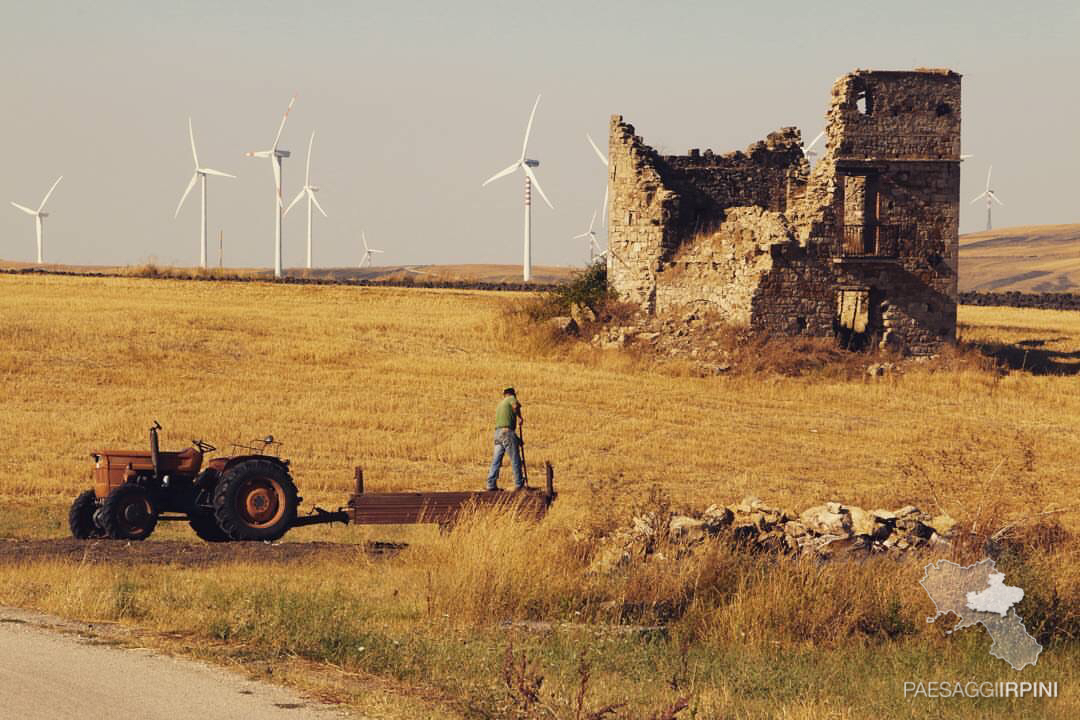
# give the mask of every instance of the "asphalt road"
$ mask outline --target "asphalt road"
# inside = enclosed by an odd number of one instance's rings
[[[43,628],[42,617],[0,607],[0,720],[115,720],[122,717],[143,720],[333,720],[350,716],[339,708],[304,699],[286,689],[248,679],[230,671],[197,662],[160,655],[144,649],[125,649],[79,633],[78,626],[56,622],[57,631]]]

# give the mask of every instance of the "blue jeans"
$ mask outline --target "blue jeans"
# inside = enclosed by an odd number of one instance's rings
[[[487,490],[493,490],[497,488],[497,482],[504,454],[509,453],[515,481],[515,488],[522,488],[524,485],[519,444],[516,434],[508,428],[500,428],[495,431],[495,443],[493,460],[487,480]]]

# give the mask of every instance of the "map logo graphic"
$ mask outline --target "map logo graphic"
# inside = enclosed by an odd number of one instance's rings
[[[994,559],[985,559],[967,567],[945,560],[939,560],[926,566],[920,584],[935,604],[937,612],[934,617],[926,618],[929,623],[950,612],[959,617],[959,621],[948,633],[981,623],[993,640],[990,650],[990,654],[1007,662],[1016,670],[1035,664],[1043,647],[1029,634],[1014,607],[1024,596],[1024,589],[1004,584],[1005,575],[997,571]]]

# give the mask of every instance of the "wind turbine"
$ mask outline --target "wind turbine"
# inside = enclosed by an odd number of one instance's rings
[[[310,166],[312,146],[315,134],[313,130],[310,138],[306,164],[305,183],[302,189],[286,209],[285,216],[298,201],[306,195],[308,199],[307,206],[307,244],[306,265],[307,269],[312,269],[312,205],[314,205],[325,218],[327,215],[319,203],[314,193],[318,192],[320,188],[310,184]]]
[[[383,250],[375,249],[370,248],[366,240],[366,233],[362,231],[361,235],[364,248],[364,254],[358,267],[369,267],[372,265],[373,255],[383,253]]]
[[[605,190],[602,208],[602,223],[601,227],[606,227],[606,223],[608,214],[608,205],[609,195],[608,178],[605,178]],[[609,159],[599,148],[587,132],[585,136],[605,168],[609,167]]]
[[[588,226],[588,230],[572,238],[578,240],[588,238],[589,242],[589,264],[591,265],[597,260],[607,255],[607,250],[601,250],[594,230],[594,226],[597,215],[595,210]]]
[[[1004,202],[1000,201],[995,193],[991,188],[991,184],[992,164],[988,171],[985,190],[971,201],[972,205],[981,199],[986,198],[986,204],[987,220],[986,231],[992,230],[991,215],[992,203],[996,201],[999,205],[1004,206]]]
[[[284,204],[282,197],[282,160],[292,155],[289,151],[279,149],[278,144],[289,114],[297,98],[293,96],[284,114],[272,146],[269,150],[247,152],[245,156],[271,159],[274,176],[276,196],[275,203],[275,239],[274,276],[279,279],[282,275],[282,221]]]
[[[813,149],[816,145],[824,136],[826,130],[822,130],[811,142],[811,143],[804,148],[803,153],[809,163],[813,163],[813,158],[818,155],[818,152]]]
[[[37,242],[37,264],[43,264],[44,218],[50,214],[42,211],[55,188],[62,179],[61,175],[53,184],[42,200],[36,211],[12,201],[11,205],[28,214],[35,217],[36,234]]]
[[[539,93],[530,115],[524,138],[523,145],[520,157],[512,164],[503,170],[497,173],[482,183],[482,187],[496,180],[512,173],[520,168],[525,173],[524,217],[523,282],[531,282],[531,189],[533,184],[549,207],[553,210],[553,205],[543,191],[532,169],[541,163],[537,160],[527,158],[527,146],[536,110],[540,100]]]
[[[175,220],[187,197],[197,181],[201,180],[201,213],[200,236],[200,267],[206,269],[207,263],[207,176],[211,175],[235,179],[234,175],[208,168],[202,168],[199,163],[194,138],[191,118],[189,116],[189,134],[195,167],[193,175],[181,198],[174,214]]]

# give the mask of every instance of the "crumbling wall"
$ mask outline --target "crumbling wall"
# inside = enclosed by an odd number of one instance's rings
[[[609,282],[616,293],[650,311],[656,311],[657,273],[671,262],[682,243],[712,232],[724,222],[730,208],[747,206],[782,212],[786,211],[793,184],[804,183],[809,170],[801,149],[801,135],[796,128],[783,128],[745,150],[719,155],[692,149],[686,156],[662,156],[636,136],[634,128],[617,115],[611,118],[609,141],[609,178],[611,203],[609,213]]]
[[[859,71],[841,77],[833,86],[823,155],[811,172],[802,153],[800,131],[787,127],[742,152],[717,155],[692,151],[688,156],[659,156],[617,115],[611,122],[611,195],[609,279],[614,290],[647,312],[665,311],[683,304],[697,304],[720,312],[731,322],[766,332],[838,337],[852,345],[881,344],[907,352],[926,353],[955,338],[957,293],[960,121],[960,76],[947,70]],[[839,311],[856,296],[862,304],[856,324]]]
[[[773,267],[772,246],[778,243],[788,243],[792,237],[785,218],[781,213],[757,207],[738,207],[729,209],[726,218],[715,231],[698,234],[680,246],[673,257],[656,275],[656,313],[663,313],[690,305],[721,312],[732,325],[750,327],[753,301],[758,285]]]

